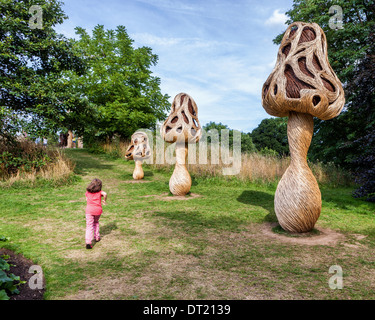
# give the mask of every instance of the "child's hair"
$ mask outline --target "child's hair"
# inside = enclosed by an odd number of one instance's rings
[[[99,179],[94,179],[88,186],[86,190],[90,193],[96,193],[101,191],[102,187],[102,181]]]

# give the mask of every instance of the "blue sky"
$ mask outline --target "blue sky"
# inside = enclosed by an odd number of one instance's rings
[[[258,126],[262,119],[270,117],[264,110],[261,104],[261,87],[275,65],[278,47],[271,42],[275,36],[287,29],[285,12],[292,7],[293,0],[267,1],[239,0],[120,0],[65,0],[63,9],[69,18],[63,24],[56,27],[57,31],[68,37],[75,37],[74,27],[79,26],[85,28],[89,33],[98,24],[102,24],[107,29],[114,29],[119,25],[125,26],[136,47],[148,45],[159,58],[158,65],[152,68],[153,74],[161,78],[161,91],[171,96],[170,101],[180,92],[185,92],[191,95],[198,105],[200,124],[204,125],[210,121],[220,122],[227,125],[232,129],[249,132]]]

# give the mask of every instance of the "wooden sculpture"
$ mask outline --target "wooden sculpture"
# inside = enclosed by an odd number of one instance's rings
[[[161,134],[164,140],[169,143],[173,143],[176,142],[176,163],[174,171],[169,181],[169,185],[171,193],[176,196],[182,196],[187,194],[190,190],[192,182],[190,175],[186,167],[186,160],[188,152],[187,143],[197,143],[201,137],[201,128],[198,119],[198,109],[196,104],[192,97],[184,93],[180,93],[175,98],[172,104],[171,113],[161,128]]]
[[[275,195],[274,205],[278,220],[282,228],[290,232],[304,232],[311,231],[320,215],[321,209],[321,194],[317,182],[308,165],[306,159],[313,133],[313,117],[317,117],[322,120],[329,120],[340,114],[345,102],[344,92],[340,81],[330,66],[327,53],[327,42],[323,30],[315,23],[310,24],[301,22],[297,22],[290,25],[285,33],[281,43],[275,68],[264,84],[262,92],[262,104],[265,110],[272,116],[289,117],[287,130],[291,161],[290,165],[279,182]]]
[[[151,151],[148,140],[147,134],[140,131],[133,134],[131,138],[131,143],[126,152],[125,157],[126,159],[135,161],[135,168],[133,172],[133,180],[140,180],[144,178],[144,172],[142,166],[143,161],[151,157]]]

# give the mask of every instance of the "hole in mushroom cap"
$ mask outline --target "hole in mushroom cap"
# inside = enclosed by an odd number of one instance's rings
[[[265,84],[264,86],[263,93],[263,98],[267,95],[269,88],[269,84]]]
[[[189,98],[188,105],[188,109],[191,115],[196,116],[196,113],[193,107],[191,100]]]
[[[289,53],[291,48],[291,44],[289,42],[289,44],[285,46],[282,50],[282,53],[285,54],[286,58],[287,57]]]
[[[183,132],[182,131],[182,127],[179,127],[175,130],[179,133]]]
[[[146,154],[146,155],[150,155],[150,151],[149,150]]]
[[[301,80],[297,78],[291,66],[287,64],[285,68],[284,74],[285,74],[287,80],[286,89],[286,94],[288,98],[300,98],[300,90],[303,89],[315,89],[314,87]]]
[[[189,124],[189,121],[184,111],[181,112],[181,113],[183,116],[183,118],[186,124]]]
[[[314,29],[310,27],[305,27],[302,32],[299,40],[298,44],[305,42],[311,41],[315,39],[316,38],[316,34]]]
[[[326,79],[322,77],[323,78],[321,78],[326,89],[332,92],[335,92],[335,88],[333,84],[331,82]]]
[[[323,69],[320,63],[319,59],[315,54],[314,52],[312,62],[315,68],[319,71],[323,70]]]
[[[171,131],[172,128],[168,126],[166,128],[166,132],[167,134],[170,130]]]
[[[298,27],[297,26],[293,26],[291,29],[290,33],[289,34],[289,38],[292,38],[295,34],[298,29]]]
[[[191,132],[192,136],[195,136],[197,132],[194,128],[191,128]]]
[[[132,145],[128,148],[128,152],[132,151],[134,149],[134,145]]]
[[[303,73],[308,76],[312,78],[314,78],[314,76],[307,67],[306,60],[306,58],[304,57],[298,59],[298,63],[299,67],[302,72]]]
[[[306,48],[303,48],[299,50],[293,55],[296,55],[304,51],[305,51]]]
[[[192,119],[194,124],[197,129],[198,127],[199,126],[194,118]]]
[[[128,153],[124,156],[128,158],[129,157],[133,154],[132,153]]]
[[[320,96],[316,95],[313,97],[313,102],[314,106],[316,106],[320,103],[321,99]]]
[[[184,94],[180,97],[180,105],[182,105],[185,97],[187,96]]]
[[[178,116],[176,116],[172,119],[171,123],[176,123],[178,120]]]
[[[276,95],[278,90],[278,88],[277,83],[274,87],[274,95]]]

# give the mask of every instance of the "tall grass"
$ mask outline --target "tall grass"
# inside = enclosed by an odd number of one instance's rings
[[[241,171],[236,175],[237,179],[244,181],[262,182],[267,183],[277,182],[282,176],[290,163],[290,157],[280,157],[272,155],[261,154],[257,152],[251,153],[242,153],[241,158]],[[309,162],[309,165],[314,175],[319,183],[335,186],[348,186],[352,185],[352,179],[350,173],[336,166],[332,163],[326,164],[319,162]],[[219,164],[211,164],[211,154],[209,146],[208,148],[208,164],[193,164],[187,164],[190,174],[196,177],[228,177],[223,175],[223,169],[230,166],[224,164],[219,156]],[[129,142],[121,142],[117,141],[110,143],[104,143],[97,147],[96,150],[111,155],[112,157],[124,159]],[[175,164],[156,164],[156,151],[154,146],[153,159],[153,164],[149,165],[154,169],[165,171],[172,171]],[[197,146],[197,159],[199,159],[199,146]],[[166,144],[165,151],[168,146]]]

